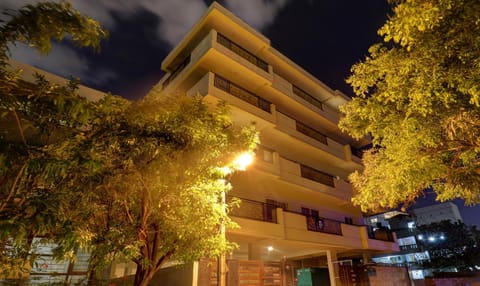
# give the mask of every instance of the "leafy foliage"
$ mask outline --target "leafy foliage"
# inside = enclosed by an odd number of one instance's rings
[[[11,16],[9,22],[2,22],[0,29],[0,203],[0,265],[14,264],[11,267],[1,267],[5,271],[12,271],[32,264],[25,259],[33,260],[35,256],[29,255],[30,244],[35,236],[54,234],[63,228],[64,217],[61,211],[69,200],[70,194],[64,190],[52,189],[42,178],[48,179],[62,170],[53,164],[47,150],[50,144],[58,144],[62,137],[76,134],[88,123],[92,110],[87,107],[92,105],[75,93],[77,82],[72,80],[68,86],[53,85],[38,75],[36,82],[28,83],[21,80],[21,71],[13,71],[9,65],[9,45],[22,42],[34,47],[45,53],[49,52],[51,39],[63,40],[68,34],[76,45],[99,48],[99,42],[108,35],[97,22],[71,9],[70,4],[42,3],[26,6]]]
[[[354,173],[350,178],[356,191],[353,202],[366,210],[397,206],[401,203],[410,203],[422,195],[425,188],[433,187],[440,201],[463,197],[468,205],[480,202],[480,161],[478,155],[480,151],[480,38],[480,2],[473,0],[438,0],[414,1],[392,1],[394,14],[378,32],[384,37],[385,44],[376,44],[369,49],[369,55],[364,61],[354,65],[348,82],[354,89],[356,97],[340,109],[345,115],[340,124],[341,128],[358,138],[368,135],[373,137],[374,148],[366,152],[363,159],[365,167],[363,171]]]
[[[0,124],[2,131],[0,140],[0,246],[3,254],[12,249],[7,256],[0,254],[1,263],[12,263],[34,258],[28,255],[33,238],[40,236],[59,244],[55,252],[57,257],[74,257],[76,250],[80,247],[91,251],[91,270],[98,269],[116,259],[128,259],[138,264],[135,285],[146,285],[156,271],[168,260],[190,261],[203,257],[213,257],[232,249],[233,245],[226,241],[221,231],[221,226],[233,227],[221,198],[230,187],[225,178],[224,166],[234,167],[231,163],[239,153],[252,150],[258,137],[253,127],[235,127],[228,115],[228,109],[223,102],[215,106],[208,105],[199,97],[188,97],[184,95],[160,96],[154,92],[136,103],[109,94],[97,101],[89,101],[77,94],[78,82],[72,81],[66,86],[52,84],[38,74],[35,83],[20,80],[20,72],[11,72],[5,60],[0,75]],[[48,50],[47,40],[63,36],[63,27],[83,44],[96,45],[95,37],[105,35],[95,28],[89,41],[84,33],[89,32],[75,26],[84,24],[83,19],[62,25],[72,17],[81,17],[75,12],[62,13],[63,9],[70,9],[69,5],[49,3],[26,7],[26,11],[3,27],[9,31],[19,27],[15,38],[28,39],[36,47]],[[57,32],[36,30],[29,25],[30,15],[37,15],[40,23],[50,23],[38,26],[46,29],[61,29]],[[2,41],[10,41],[10,37],[4,36]]]
[[[480,264],[480,248],[478,244],[480,241],[480,233],[475,226],[467,226],[461,221],[453,223],[448,220],[443,221],[417,227],[418,233],[423,235],[423,239],[418,241],[420,246],[429,253],[430,258],[427,262],[423,263],[423,267],[431,268],[441,272],[442,269],[455,268],[459,271],[470,271]]]

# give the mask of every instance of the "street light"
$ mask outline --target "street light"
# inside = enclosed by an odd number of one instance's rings
[[[233,168],[237,170],[244,171],[245,171],[248,166],[253,162],[253,155],[249,152],[244,152],[237,156],[233,162]]]
[[[236,170],[245,171],[248,166],[253,162],[253,154],[250,152],[245,152],[238,155],[232,162],[232,167],[226,167],[222,168],[222,170],[226,176],[230,177],[231,173]],[[217,286],[226,286],[226,257],[225,253],[221,253],[218,259],[217,264]],[[225,192],[222,192],[221,197],[221,201],[222,211],[225,215],[226,211],[226,199]],[[220,233],[223,238],[225,238],[225,225],[222,219],[220,226]]]

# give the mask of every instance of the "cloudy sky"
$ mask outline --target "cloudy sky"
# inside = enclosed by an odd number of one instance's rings
[[[171,48],[178,43],[183,36],[204,12],[212,0],[70,0],[74,7],[97,20],[110,32],[110,38],[102,44],[102,53],[96,54],[86,50],[79,50],[66,43],[54,44],[52,51],[47,57],[41,56],[26,46],[19,45],[12,49],[14,58],[66,77],[74,76],[79,77],[84,84],[98,89],[131,98],[138,98],[145,94],[156,81],[164,74],[160,69],[161,62]],[[351,95],[351,90],[344,82],[352,64],[364,57],[369,46],[379,40],[375,32],[386,19],[387,7],[386,0],[367,0],[363,1],[341,0],[224,0],[218,2],[271,39],[273,46],[333,88]],[[1,0],[0,8],[16,9],[26,4],[37,2],[33,0]]]
[[[108,91],[131,99],[140,98],[165,74],[160,70],[161,61],[206,10],[212,0],[70,0],[75,8],[97,20],[110,32],[110,38],[103,43],[101,54],[96,54],[88,50],[79,50],[66,43],[54,44],[52,52],[46,57],[39,55],[26,46],[19,45],[12,49],[14,58],[65,77],[78,76],[84,84],[103,91]],[[275,48],[331,87],[352,96],[351,88],[344,82],[352,65],[365,57],[369,46],[381,40],[375,32],[385,21],[390,10],[385,0],[224,0],[218,2],[268,37]],[[454,201],[460,207],[466,223],[479,223],[478,218],[479,207],[465,208],[462,201]],[[31,0],[1,0],[0,9],[15,9],[28,3],[39,2]],[[421,201],[420,205],[432,204],[433,200],[431,195]]]

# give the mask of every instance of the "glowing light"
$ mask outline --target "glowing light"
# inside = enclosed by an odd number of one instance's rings
[[[423,240],[423,235],[418,235],[418,239],[421,240]]]
[[[441,240],[445,240],[445,236],[443,235],[441,235],[440,238]]]
[[[231,173],[232,171],[230,167],[226,166],[221,168],[220,167],[220,171],[225,175],[227,175]]]
[[[241,154],[233,161],[234,168],[238,170],[245,171],[248,166],[253,162],[253,155],[250,153],[246,152]]]
[[[268,246],[267,249],[269,252],[273,251],[274,250],[273,246]]]
[[[429,238],[428,236],[428,240],[431,242],[434,242],[435,241],[435,237],[431,236]]]

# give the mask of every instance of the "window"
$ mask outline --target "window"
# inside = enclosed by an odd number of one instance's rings
[[[262,160],[266,162],[273,163],[273,156],[274,150],[273,150],[261,145],[257,145],[257,147],[255,151],[257,157]]]

